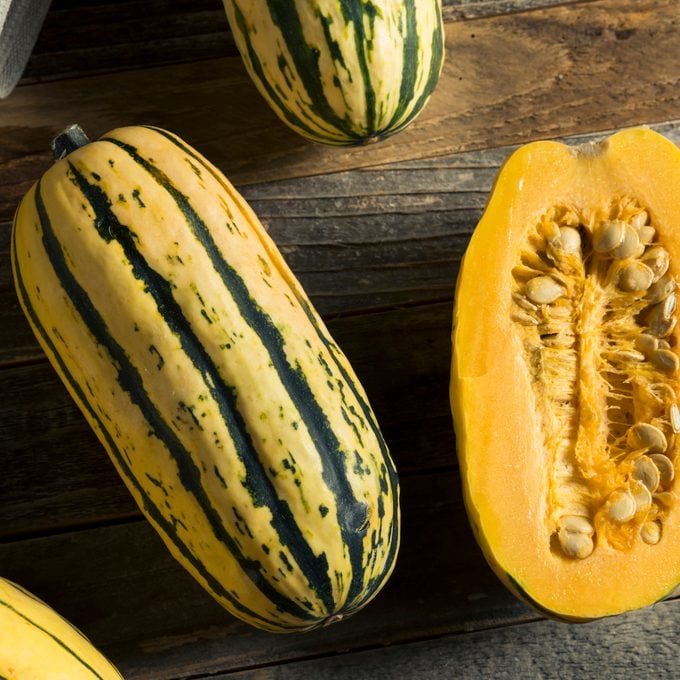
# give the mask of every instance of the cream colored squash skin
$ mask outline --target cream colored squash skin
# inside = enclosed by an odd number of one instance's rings
[[[380,589],[393,569],[399,542],[398,481],[394,467],[365,394],[352,369],[252,210],[219,171],[172,133],[145,127],[128,127],[77,148],[50,169],[23,200],[15,219],[12,250],[16,287],[22,306],[45,352],[99,438],[141,508],[174,555],[219,602],[237,616],[258,627],[277,632],[304,630],[343,618],[365,605]]]
[[[104,656],[75,628],[47,605],[19,586],[0,577],[0,677],[6,680],[121,680],[122,676]]]
[[[290,0],[286,2],[262,0],[224,0],[225,9],[236,43],[248,72],[260,92],[280,118],[296,132],[315,141],[333,145],[355,145],[377,140],[393,134],[407,126],[422,110],[437,85],[444,58],[444,39],[440,0]]]
[[[680,152],[669,140],[646,128],[622,131],[599,143],[571,147],[551,141],[527,144],[511,155],[499,173],[483,215],[471,239],[459,273],[454,314],[451,399],[466,508],[477,538],[490,565],[509,588],[546,614],[570,621],[589,620],[647,606],[670,594],[680,583],[680,495],[677,445],[679,385],[675,290],[680,272]],[[619,228],[632,238],[630,249],[616,234]],[[644,267],[663,265],[653,278]],[[662,304],[668,316],[657,318]],[[648,277],[631,277],[638,270]],[[653,461],[664,464],[655,472]]]

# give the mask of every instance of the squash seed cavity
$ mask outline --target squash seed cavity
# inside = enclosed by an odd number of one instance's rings
[[[680,363],[676,335],[677,313],[676,282],[670,257],[647,210],[632,198],[623,196],[604,208],[581,211],[565,205],[549,209],[528,233],[520,258],[513,269],[512,318],[523,343],[525,359],[542,423],[546,459],[548,523],[552,550],[559,558],[586,559],[596,550],[628,550],[639,542],[653,546],[663,540],[664,524],[677,498],[676,434],[680,434],[680,407],[676,396]]]

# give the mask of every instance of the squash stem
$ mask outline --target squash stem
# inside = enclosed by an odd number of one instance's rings
[[[61,160],[73,151],[89,143],[90,141],[86,134],[78,124],[72,124],[61,133],[54,138],[51,143],[51,148],[55,161]]]

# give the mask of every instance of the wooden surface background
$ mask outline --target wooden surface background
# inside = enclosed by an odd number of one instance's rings
[[[173,680],[181,678],[490,678],[678,678],[680,671],[680,600],[674,597],[649,609],[579,626],[546,621],[507,592],[486,565],[468,527],[462,503],[448,400],[451,308],[458,265],[499,166],[514,146],[536,138],[565,137],[574,144],[625,126],[650,125],[680,143],[680,10],[677,0],[490,0],[445,2],[447,60],[440,86],[421,118],[401,135],[361,150],[330,149],[305,142],[278,122],[247,79],[235,50],[219,0],[54,1],[21,85],[0,104],[0,513],[0,574],[29,588],[81,628],[132,680]],[[234,619],[210,599],[172,559],[134,505],[101,447],[46,361],[17,305],[9,265],[10,220],[20,197],[50,164],[50,137],[77,120],[93,138],[118,125],[148,123],[172,129],[214,161],[240,188],[272,235],[353,364],[368,393],[400,471],[404,536],[397,567],[387,586],[368,608],[342,623],[304,635],[280,636],[259,632]]]

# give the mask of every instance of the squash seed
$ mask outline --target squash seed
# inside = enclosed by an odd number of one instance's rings
[[[654,305],[650,310],[649,314],[654,312],[658,318],[667,320],[672,316],[676,309],[677,303],[677,297],[674,291],[673,291],[660,302]]]
[[[676,325],[678,319],[672,318],[664,318],[659,316],[655,316],[648,325],[648,329],[659,337],[662,338],[668,337],[672,332]],[[668,347],[662,346],[660,342],[659,349],[668,349]]]
[[[632,478],[640,482],[651,492],[655,491],[659,486],[661,477],[659,468],[649,456],[644,455],[635,460],[633,467]],[[652,454],[665,458],[662,454]],[[650,502],[651,504],[651,495]]]
[[[658,402],[665,403],[669,401],[675,402],[677,399],[676,394],[672,387],[664,383],[659,382],[650,384],[648,387],[650,393]]]
[[[673,463],[668,457],[662,454],[651,454],[649,457],[652,462],[656,466],[659,473],[659,485],[666,488],[673,480],[675,476],[675,471]]]
[[[530,326],[539,326],[539,320],[527,313],[521,310],[517,310],[513,312],[511,318],[514,320],[523,325]]]
[[[607,503],[607,513],[610,519],[617,523],[624,523],[630,520],[635,516],[636,510],[636,503],[632,494],[627,490],[621,489],[617,489],[610,494]]]
[[[593,233],[592,244],[594,250],[598,253],[605,254],[609,253],[618,247],[623,243],[626,233],[626,223],[617,220],[602,223]]]
[[[513,293],[512,297],[515,303],[525,311],[534,312],[538,311],[538,307],[521,294],[519,293]]]
[[[617,350],[611,353],[611,357],[624,363],[645,361],[645,355],[642,353],[635,350]]]
[[[658,345],[658,339],[653,335],[646,333],[640,333],[636,339],[634,348],[646,356],[657,349]]]
[[[560,227],[560,235],[559,242],[562,248],[566,252],[576,254],[581,254],[581,237],[577,229],[569,226]]]
[[[646,449],[647,451],[655,453],[663,453],[667,447],[667,441],[665,436],[659,428],[647,423],[638,423],[629,429],[627,435],[627,442],[631,449],[636,450]]]
[[[664,491],[660,492],[653,493],[653,501],[668,508],[671,508],[674,502],[674,497],[672,493],[668,491]]]
[[[646,299],[648,299],[650,303],[656,303],[661,301],[673,292],[676,287],[676,281],[667,273],[666,273],[648,289]]]
[[[645,210],[641,210],[631,218],[629,223],[635,228],[639,230],[647,224],[648,218],[648,214]]]
[[[533,302],[539,304],[550,304],[562,296],[565,292],[565,288],[550,276],[538,276],[528,281],[526,288],[526,293],[528,298]]]
[[[565,515],[560,518],[560,531],[579,533],[589,534],[589,535],[593,533],[593,525],[587,518],[581,515]]]
[[[652,502],[652,493],[648,487],[644,483],[639,480],[632,480],[630,490],[635,503],[635,514],[639,516],[646,516],[651,508]]]
[[[673,402],[669,409],[669,418],[674,435],[680,433],[680,409],[677,404],[678,403]]]
[[[555,318],[564,319],[571,318],[572,314],[572,311],[567,305],[553,305],[550,312],[552,317]]]
[[[651,362],[660,370],[668,374],[676,374],[680,366],[680,361],[677,356],[673,351],[665,349],[658,349],[650,355]]]
[[[654,277],[653,281],[656,282],[667,272],[670,262],[670,257],[668,251],[661,246],[657,245],[649,248],[644,254],[640,260],[649,267],[653,271]]]
[[[652,269],[644,263],[638,260],[634,260],[624,266],[619,275],[618,284],[619,288],[625,292],[636,292],[645,291],[652,285],[654,278],[654,273]]]
[[[638,233],[632,226],[624,223],[624,237],[620,244],[609,253],[617,260],[624,260],[634,256],[639,249],[641,245]]]
[[[639,228],[639,234],[640,240],[642,244],[651,244],[656,236],[656,231],[653,227],[649,226],[644,226]]]
[[[661,524],[657,521],[647,521],[642,526],[640,532],[641,539],[646,543],[650,545],[655,545],[660,541],[661,535]]]
[[[574,558],[583,559],[587,557],[593,552],[594,544],[592,536],[585,533],[565,531],[559,531],[558,536],[562,549],[566,556]]]
[[[558,537],[563,552],[567,556],[573,558],[583,559],[591,554],[594,548],[594,543],[592,538],[594,531],[592,523],[585,517],[581,515],[565,515],[560,518],[559,524]]]

